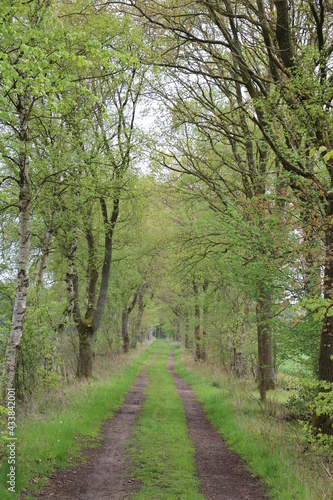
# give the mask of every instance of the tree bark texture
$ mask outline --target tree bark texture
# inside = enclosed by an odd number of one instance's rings
[[[80,380],[81,377],[88,377],[92,376],[93,353],[94,328],[93,324],[86,320],[81,322],[79,334],[79,353],[77,371],[77,376]]]
[[[258,347],[258,363],[257,372],[259,389],[262,401],[266,401],[266,391],[275,388],[275,377],[273,355],[273,338],[271,328],[269,322],[271,318],[271,297],[266,291],[262,291],[261,295],[257,301],[256,310],[257,325]]]
[[[113,210],[110,219],[108,219],[107,209],[105,200],[101,198],[101,206],[103,215],[105,230],[105,248],[103,265],[102,270],[102,276],[99,295],[94,316],[95,331],[97,330],[102,319],[109,283],[109,279],[112,260],[112,249],[114,229],[119,215],[119,197],[116,196],[113,203]]]
[[[142,320],[144,312],[145,305],[144,304],[144,293],[141,289],[138,296],[138,311],[135,326],[135,333],[140,341],[144,341],[144,330],[142,330]]]
[[[66,286],[67,298],[67,306],[64,313],[64,322],[57,328],[61,331],[63,330],[65,325],[69,320],[71,316],[74,312],[76,296],[74,286],[76,278],[75,263],[75,256],[77,248],[78,242],[78,228],[79,227],[75,226],[72,231],[72,241],[69,249],[66,253],[67,261]]]
[[[86,292],[87,296],[87,304],[85,318],[82,320],[79,305],[79,287],[78,276],[75,270],[74,263],[74,255],[69,261],[69,270],[67,276],[68,280],[72,279],[73,286],[74,300],[73,314],[79,337],[79,347],[77,373],[78,378],[92,376],[93,349],[94,337],[102,319],[107,294],[112,257],[112,247],[114,230],[119,213],[119,199],[117,196],[114,200],[112,213],[110,219],[108,217],[106,201],[103,198],[100,200],[104,224],[105,237],[104,238],[104,256],[102,270],[101,282],[98,299],[96,306],[97,284],[99,275],[94,237],[92,228],[88,227],[86,231],[86,238],[88,246],[89,263],[88,268],[88,279]],[[67,289],[71,288],[67,282]],[[77,237],[75,241],[77,246]]]
[[[6,399],[7,390],[15,387],[15,379],[18,355],[20,348],[26,309],[26,301],[29,285],[29,254],[31,237],[30,230],[30,221],[31,201],[29,179],[29,158],[27,150],[27,146],[29,141],[29,101],[25,95],[18,107],[20,126],[20,134],[19,139],[22,146],[22,151],[19,156],[19,234],[18,257],[18,268],[15,298],[12,316],[10,332],[6,350],[3,373],[2,398]]]
[[[44,276],[51,247],[54,229],[54,223],[55,213],[53,212],[50,218],[50,222],[47,228],[44,242],[42,254],[40,263],[37,276],[37,303],[42,285]]]
[[[129,316],[127,310],[122,311],[122,332],[123,348],[123,352],[126,353],[129,351],[130,344],[129,331],[129,327],[128,329],[129,323]]]
[[[189,318],[187,313],[186,312],[185,317],[184,325],[185,335],[184,340],[185,348],[188,349],[189,349],[190,345],[189,340]]]
[[[206,360],[207,356],[207,332],[206,327],[207,305],[207,299],[206,292],[208,288],[209,284],[207,280],[205,280],[203,286],[203,297],[202,318],[202,341],[201,354],[201,358],[202,360]]]
[[[333,317],[326,313],[324,317],[319,350],[319,380],[333,383]],[[332,301],[333,295],[333,228],[332,224],[333,216],[333,199],[328,198],[326,209],[327,222],[325,244],[325,259],[324,282],[324,298]],[[325,414],[317,415],[315,411],[312,419],[312,423],[315,428],[326,434],[333,435],[333,423],[332,414]],[[326,389],[322,389],[324,393]]]
[[[201,357],[201,349],[200,326],[200,311],[199,302],[198,291],[198,287],[197,282],[193,281],[194,302],[194,319],[195,323],[194,328],[194,332],[195,354],[195,359],[200,361]]]
[[[331,359],[333,355],[333,316],[326,313],[323,322],[320,344],[319,355],[319,380],[333,382],[333,360]],[[326,213],[327,217],[327,221],[325,245],[325,259],[324,282],[324,298],[332,301],[333,295],[333,227],[332,223],[333,219],[333,199],[329,199],[327,203]]]
[[[289,9],[288,0],[275,0],[277,15],[276,32],[276,36],[278,43],[280,51],[280,56],[286,68],[292,67],[294,63],[294,58],[289,21]]]
[[[134,296],[131,305],[123,310],[122,315],[122,330],[123,348],[123,352],[126,353],[128,352],[130,347],[129,326],[129,316],[133,310],[136,304],[138,298],[139,292],[137,292]]]

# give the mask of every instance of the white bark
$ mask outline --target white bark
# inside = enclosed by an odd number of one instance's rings
[[[77,248],[78,242],[78,229],[76,225],[73,229],[73,239],[69,251],[67,255],[68,264],[68,268],[66,276],[66,288],[68,300],[66,309],[64,313],[64,324],[60,325],[61,328],[65,328],[64,327],[69,321],[71,316],[74,312],[76,303],[75,294],[75,283],[76,279],[75,262],[75,256]],[[74,318],[80,321],[80,314],[78,313],[74,314]],[[77,319],[77,314],[79,315]]]
[[[19,207],[19,234],[18,263],[17,284],[9,338],[6,350],[3,373],[2,392],[3,399],[6,399],[7,390],[15,387],[15,379],[18,353],[20,348],[26,309],[26,301],[29,285],[29,253],[31,236],[30,233],[30,220],[31,202],[29,182],[29,157],[26,150],[29,139],[29,103],[26,95],[19,103],[17,108],[20,116],[20,141],[23,147],[19,157],[20,180]]]
[[[37,276],[37,302],[39,297],[41,289],[49,255],[51,249],[52,237],[53,239],[54,223],[55,213],[52,213],[50,223],[47,229],[40,263]]]

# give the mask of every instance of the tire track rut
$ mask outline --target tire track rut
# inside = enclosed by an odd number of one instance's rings
[[[239,456],[228,448],[221,435],[217,433],[208,419],[190,386],[174,372],[174,358],[172,350],[169,357],[168,369],[173,378],[179,396],[183,403],[188,431],[195,450],[196,473],[200,483],[199,491],[208,500],[222,499],[227,500],[267,500],[264,487],[245,467]]]
[[[92,449],[91,448],[83,450],[83,454],[87,459],[86,463],[54,473],[50,478],[49,485],[43,489],[39,495],[34,498],[43,499],[70,500],[120,500],[131,498],[132,494],[140,488],[139,481],[131,481],[130,476],[132,461],[127,455],[125,449],[128,439],[131,437],[135,422],[145,397],[144,392],[148,381],[146,372],[142,371],[136,379],[132,387],[127,394],[123,403],[115,412],[112,418],[107,420],[102,427],[103,439],[101,447]],[[31,499],[33,495],[27,493]]]

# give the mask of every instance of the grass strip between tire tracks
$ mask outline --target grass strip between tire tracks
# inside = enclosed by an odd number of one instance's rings
[[[134,460],[135,466],[133,472],[133,476],[141,481],[143,487],[133,497],[133,499],[152,500],[184,499],[199,500],[204,498],[198,491],[199,482],[195,475],[194,450],[188,436],[183,405],[178,395],[172,378],[167,369],[168,356],[170,351],[170,344],[159,340],[154,343],[156,350],[152,358],[148,371],[149,384],[146,390],[146,399],[142,406],[142,411],[135,426],[134,435],[129,444],[129,451]]]

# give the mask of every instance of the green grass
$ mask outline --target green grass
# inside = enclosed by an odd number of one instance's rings
[[[191,385],[199,400],[203,405],[208,417],[214,426],[225,438],[230,448],[236,451],[248,465],[254,474],[260,478],[268,487],[270,491],[270,497],[279,500],[296,500],[333,499],[333,488],[332,481],[325,470],[324,459],[309,453],[304,453],[304,447],[300,439],[298,427],[274,418],[274,411],[276,403],[270,402],[264,407],[245,382],[233,380],[215,372],[210,368],[206,366],[195,365],[187,360],[182,362],[180,351],[175,347],[175,354],[176,360],[175,371]],[[278,395],[272,398],[279,401]]]
[[[45,484],[50,473],[57,468],[64,468],[71,465],[73,459],[79,456],[80,449],[85,445],[97,446],[101,423],[108,417],[121,405],[127,392],[152,351],[153,346],[151,346],[134,359],[130,357],[130,364],[123,366],[110,376],[100,379],[93,379],[88,382],[76,385],[69,389],[69,393],[65,397],[66,404],[61,404],[62,394],[58,395],[59,403],[58,410],[55,405],[49,404],[47,410],[41,415],[39,411],[36,418],[29,418],[25,423],[19,417],[17,433],[16,494],[7,491],[6,476],[8,472],[7,457],[3,459],[0,465],[0,499],[19,498],[20,491],[28,486],[35,493],[41,485]]]
[[[168,355],[170,351],[170,345],[164,341],[157,341],[153,344],[157,350],[153,356],[148,371],[149,384],[146,390],[146,399],[135,427],[134,436],[130,442],[130,453],[133,457],[135,465],[133,475],[142,482],[142,489],[132,497],[135,499],[152,500],[184,499],[197,500],[205,498],[198,491],[198,480],[195,476],[194,451],[188,437],[183,406],[177,393],[171,376],[167,370]]]

